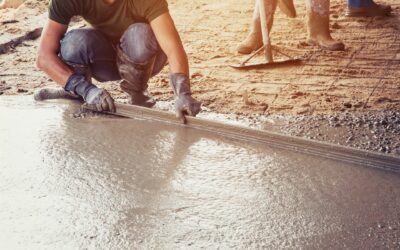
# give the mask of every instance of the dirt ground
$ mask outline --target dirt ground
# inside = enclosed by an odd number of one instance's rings
[[[343,0],[331,0],[331,28],[333,37],[343,41],[346,46],[346,51],[332,52],[325,51],[303,44],[306,38],[305,13],[305,1],[295,1],[298,17],[290,19],[277,10],[271,38],[273,43],[288,54],[304,58],[302,64],[283,68],[237,71],[228,65],[237,64],[246,57],[235,53],[235,47],[247,34],[251,18],[253,3],[246,0],[229,0],[222,2],[207,0],[188,1],[180,0],[169,0],[170,9],[180,33],[190,60],[193,95],[202,102],[206,110],[226,114],[242,115],[243,117],[265,115],[328,115],[346,112],[366,114],[370,112],[396,112],[400,112],[400,4],[394,0],[386,0],[385,4],[391,4],[394,10],[392,17],[378,18],[348,18],[344,16],[347,3]],[[31,94],[37,88],[56,85],[35,67],[35,54],[38,43],[37,39],[23,42],[21,46],[0,55],[0,95]],[[17,10],[8,9],[0,11],[0,45],[42,26],[46,18],[46,0],[29,0]],[[172,100],[173,96],[168,81],[168,68],[149,82],[149,90],[156,100]],[[98,84],[109,90],[117,101],[125,102],[126,98],[116,82]],[[73,27],[83,26],[84,22],[74,22]],[[263,57],[258,57],[254,61],[261,61]],[[399,136],[392,135],[400,141]],[[395,124],[398,130],[400,124]]]

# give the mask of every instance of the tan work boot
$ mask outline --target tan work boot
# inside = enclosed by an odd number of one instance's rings
[[[246,38],[237,48],[237,52],[241,54],[249,54],[263,46],[261,27],[261,23],[259,9],[257,2],[256,5],[254,9],[250,32]],[[267,12],[271,12],[269,18],[267,19],[268,31],[271,32],[271,30],[273,23],[273,18],[276,7],[276,4],[272,3],[268,3],[267,6]]]
[[[330,33],[329,22],[329,0],[312,0],[310,2],[312,6],[307,6],[307,10],[308,18],[307,22],[308,28],[308,38],[307,43],[310,45],[316,45],[323,49],[328,50],[335,51],[340,50],[344,50],[345,46],[341,41],[337,41],[332,38]]]
[[[255,32],[253,31],[249,33],[245,40],[241,43],[239,45],[237,48],[237,52],[241,54],[249,54],[263,46],[261,30],[260,32]]]

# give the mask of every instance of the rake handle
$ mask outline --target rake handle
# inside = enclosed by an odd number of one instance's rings
[[[265,56],[266,60],[268,63],[273,62],[273,59],[271,45],[270,41],[269,32],[267,21],[267,11],[266,6],[264,0],[258,0],[259,11],[260,13],[261,27]],[[268,14],[271,15],[271,13]]]

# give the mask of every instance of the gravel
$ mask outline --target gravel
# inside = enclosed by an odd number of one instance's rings
[[[347,112],[324,115],[307,116],[303,115],[291,116],[275,116],[269,117],[275,122],[264,122],[261,128],[296,136],[303,137],[316,140],[329,142],[352,147],[367,150],[396,155],[400,155],[400,112],[390,111],[382,111],[378,112],[365,112],[359,113],[351,112]]]

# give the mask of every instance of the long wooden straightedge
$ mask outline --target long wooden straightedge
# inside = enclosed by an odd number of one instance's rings
[[[272,147],[299,152],[320,157],[341,161],[366,167],[370,167],[388,170],[400,173],[400,158],[382,154],[338,145],[329,143],[311,140],[303,138],[290,136],[261,130],[226,124],[220,122],[212,121],[194,117],[186,117],[187,124],[183,125],[181,121],[177,119],[173,113],[135,106],[123,104],[116,104],[117,108],[117,115],[131,118],[151,120],[159,121],[186,127],[202,130],[232,138],[245,141],[252,141],[268,145]]]

